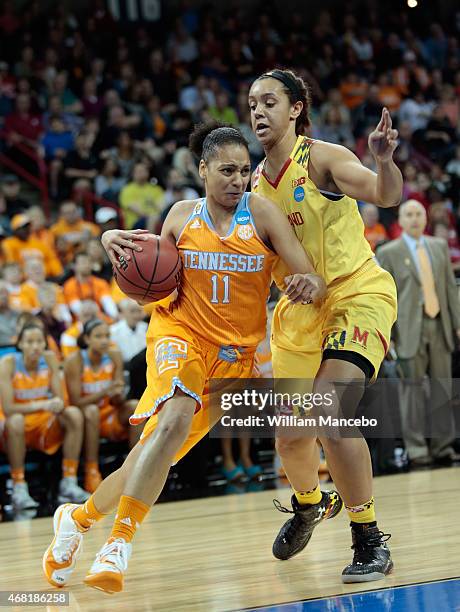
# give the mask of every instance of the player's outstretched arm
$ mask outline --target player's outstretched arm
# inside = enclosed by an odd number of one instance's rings
[[[269,243],[289,268],[291,275],[284,279],[287,286],[285,293],[292,302],[307,304],[321,300],[325,297],[327,289],[324,279],[317,274],[308,255],[297,238],[289,222],[285,216],[273,202],[256,194],[252,194],[250,202],[251,209],[259,236],[264,240]]]
[[[318,175],[326,177],[331,177],[341,192],[354,199],[376,204],[381,207],[392,207],[399,204],[402,196],[403,179],[400,171],[393,160],[393,154],[397,146],[398,131],[392,128],[392,121],[388,110],[384,107],[379,123],[369,136],[368,142],[370,150],[376,162],[377,173],[363,166],[357,156],[345,147],[323,142],[317,142],[312,148],[310,162]]]

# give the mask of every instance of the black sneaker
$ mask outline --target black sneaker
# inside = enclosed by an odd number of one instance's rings
[[[393,565],[389,548],[387,547],[386,542],[392,536],[379,531],[378,526],[359,527],[357,528],[351,523],[354,554],[352,563],[345,568],[342,573],[342,582],[346,583],[365,582],[382,579],[391,572]]]
[[[292,511],[282,506],[278,500],[273,500],[276,509],[282,512],[294,514],[295,515],[284,524],[274,542],[272,550],[275,557],[281,560],[286,560],[290,558],[303,550],[308,543],[316,526],[325,519],[333,518],[339,513],[343,506],[342,500],[336,491],[326,492],[322,491],[322,500],[319,503],[306,506],[300,505],[294,494],[291,499]]]

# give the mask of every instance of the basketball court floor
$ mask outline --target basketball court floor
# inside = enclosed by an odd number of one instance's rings
[[[357,585],[343,585],[339,574],[353,556],[346,513],[319,526],[306,550],[289,561],[276,561],[271,554],[272,541],[281,525],[289,516],[276,511],[271,503],[274,496],[287,506],[290,494],[288,487],[277,490],[161,504],[154,508],[135,537],[132,555],[123,593],[111,596],[84,586],[82,580],[96,553],[107,537],[112,522],[110,518],[96,525],[86,537],[83,551],[69,587],[70,606],[34,608],[43,610],[108,611],[228,612],[237,610],[275,612],[371,611],[376,612],[460,612],[460,468],[450,468],[375,478],[375,491],[380,529],[393,534],[390,543],[395,565],[394,573],[382,581]],[[51,590],[42,575],[41,557],[52,536],[52,518],[0,524],[0,590]]]

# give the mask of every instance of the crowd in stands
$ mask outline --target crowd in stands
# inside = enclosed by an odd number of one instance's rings
[[[460,244],[458,236],[460,209],[460,72],[459,19],[443,20],[428,6],[412,11],[403,5],[388,12],[374,4],[370,10],[356,12],[353,1],[339,12],[325,9],[306,16],[304,2],[298,12],[283,14],[263,1],[260,6],[237,3],[212,11],[184,0],[175,11],[165,6],[162,21],[127,25],[113,18],[102,0],[95,0],[88,11],[72,9],[60,2],[50,10],[35,0],[18,13],[12,2],[3,2],[0,11],[0,152],[35,176],[38,157],[46,163],[48,187],[52,205],[50,218],[23,193],[23,183],[9,171],[0,180],[0,346],[16,343],[19,321],[24,312],[44,322],[49,346],[61,362],[79,350],[77,343],[85,324],[96,318],[108,325],[111,341],[117,346],[125,366],[145,348],[146,313],[122,294],[112,279],[111,267],[98,239],[104,230],[120,226],[157,231],[174,201],[198,197],[203,191],[196,163],[186,145],[193,124],[211,117],[239,127],[248,140],[254,166],[262,158],[262,149],[251,131],[247,95],[250,84],[258,74],[275,67],[291,67],[304,77],[312,88],[312,136],[350,147],[368,168],[374,165],[367,148],[368,134],[378,123],[383,105],[389,108],[401,139],[395,156],[404,176],[404,200],[415,199],[422,203],[428,214],[427,232],[447,239],[454,268],[460,275]],[[377,209],[373,204],[360,202],[366,236],[373,248],[401,234],[396,209]],[[97,196],[88,210],[88,193]],[[37,157],[24,154],[24,145]]]

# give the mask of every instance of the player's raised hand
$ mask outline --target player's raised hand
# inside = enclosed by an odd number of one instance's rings
[[[320,275],[314,274],[296,274],[287,276],[284,280],[287,286],[285,293],[291,302],[296,303],[309,304],[318,302],[324,298],[327,292],[327,287],[325,281]]]
[[[369,149],[376,160],[383,162],[391,160],[394,152],[398,144],[398,131],[392,128],[392,120],[388,109],[384,107],[382,110],[382,116],[377,126],[370,134],[368,140]]]
[[[121,267],[120,257],[124,258],[127,262],[131,259],[130,250],[142,251],[142,247],[136,242],[141,241],[148,240],[148,230],[141,229],[129,230],[114,229],[105,231],[101,238],[101,242],[113,266],[119,268]]]

